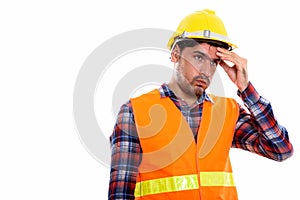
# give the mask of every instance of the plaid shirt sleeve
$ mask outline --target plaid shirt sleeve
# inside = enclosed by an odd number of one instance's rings
[[[272,108],[270,102],[264,98],[260,96],[251,83],[249,85],[244,92],[237,92],[243,101],[248,111],[240,107],[240,113],[236,128],[234,137],[232,147],[239,148],[246,150],[277,161],[282,161],[290,157],[293,153],[293,147],[289,140],[288,133],[285,127],[279,124],[274,116]]]
[[[121,106],[115,126],[112,135],[110,136],[111,150],[111,167],[109,189],[108,200],[129,200],[134,199],[134,194],[137,175],[138,169],[141,159],[141,155],[142,151],[140,145],[134,120],[132,109],[130,102]]]

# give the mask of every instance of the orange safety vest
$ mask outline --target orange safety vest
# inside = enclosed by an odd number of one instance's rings
[[[239,111],[239,107],[234,99],[212,96],[214,103],[205,101],[203,107],[202,119],[199,129],[196,143],[191,130],[183,115],[170,98],[161,98],[160,94],[158,90],[154,90],[146,94],[131,99],[137,129],[143,154],[136,183],[135,194],[135,200],[180,200],[184,199],[217,200],[238,200],[237,193],[233,178],[229,156],[229,152]]]

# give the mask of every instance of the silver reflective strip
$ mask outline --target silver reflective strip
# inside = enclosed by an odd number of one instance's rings
[[[180,36],[183,38],[190,38],[197,37],[201,36],[205,38],[218,39],[223,41],[227,41],[230,42],[230,39],[226,36],[216,33],[212,32],[209,30],[203,30],[205,31],[189,32],[182,32],[184,33]]]

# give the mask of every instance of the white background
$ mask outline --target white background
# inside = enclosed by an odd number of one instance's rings
[[[92,200],[107,199],[107,192],[109,177],[109,169],[94,159],[82,144],[73,119],[73,93],[75,81],[83,63],[90,53],[103,42],[120,33],[139,28],[158,28],[175,30],[180,20],[187,14],[196,10],[207,8],[213,9],[223,19],[230,37],[240,47],[235,51],[248,59],[249,77],[261,95],[270,100],[279,122],[287,127],[295,149],[294,156],[286,161],[279,163],[239,150],[232,150],[232,162],[239,194],[241,200],[257,200],[270,199],[275,200],[290,199],[299,199],[298,191],[299,171],[299,116],[300,110],[298,102],[299,98],[298,52],[300,31],[297,27],[299,16],[297,1],[292,0],[278,1],[266,1],[212,0],[208,1],[194,0],[155,0],[147,1],[143,0],[79,1],[54,0],[50,1],[21,1],[14,0],[0,2],[0,85],[1,89],[0,118],[0,199],[6,200],[29,199],[88,199]],[[110,119],[104,122],[99,114],[99,124],[105,123],[109,131],[105,134],[109,136],[114,122]],[[227,96],[234,96],[236,91],[235,87],[229,86],[225,88]],[[100,113],[99,104],[94,112]]]

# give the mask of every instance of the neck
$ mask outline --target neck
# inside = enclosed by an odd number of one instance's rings
[[[198,98],[195,94],[191,94],[193,95],[187,93],[183,90],[180,87],[176,82],[176,81],[171,80],[168,84],[169,88],[174,92],[177,97],[182,99],[190,106],[196,102]]]

